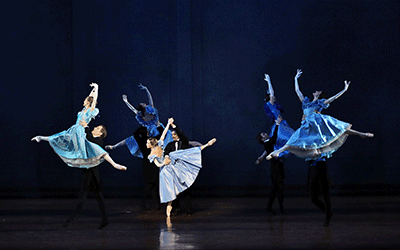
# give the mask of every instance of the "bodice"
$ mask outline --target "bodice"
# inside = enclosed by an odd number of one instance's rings
[[[83,118],[87,124],[88,123],[91,121],[92,117],[93,118],[99,114],[99,110],[100,109],[96,108],[92,111],[89,109],[85,112],[84,113],[85,108],[77,114],[77,119],[75,124],[78,125]]]
[[[321,112],[324,109],[328,108],[330,104],[326,104],[323,102],[327,99],[319,99],[315,101],[310,101],[308,97],[305,97],[302,103],[303,114],[306,116],[308,116],[315,113],[317,110],[317,112]]]

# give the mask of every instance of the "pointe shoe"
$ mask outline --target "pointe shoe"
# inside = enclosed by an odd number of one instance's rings
[[[167,217],[170,217],[171,213],[172,207],[171,205],[167,205],[166,212]]]
[[[210,140],[207,144],[209,146],[213,145],[217,140],[218,139],[214,138]]]
[[[31,141],[36,141],[38,144],[41,140],[41,136],[36,136],[32,138]]]
[[[374,138],[374,134],[372,133],[366,133],[366,137],[372,138],[373,136]]]
[[[272,158],[276,158],[279,156],[279,152],[277,155],[277,153],[273,154],[275,153],[270,153],[266,158],[266,160],[271,160]]]
[[[116,168],[119,170],[120,170],[124,171],[128,169],[124,166],[119,164],[116,164]]]

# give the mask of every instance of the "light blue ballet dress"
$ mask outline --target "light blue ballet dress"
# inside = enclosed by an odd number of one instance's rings
[[[88,123],[100,112],[96,107],[92,112],[89,108],[85,113],[86,108],[85,108],[78,113],[76,123],[71,127],[69,129],[53,135],[49,137],[49,144],[60,158],[70,167],[87,168],[95,167],[105,160],[103,159],[108,153],[98,145],[87,140],[85,130],[83,126],[78,123],[83,119]]]
[[[310,102],[309,98],[305,97],[302,103],[303,115],[303,120],[300,127],[293,134],[286,144],[290,152],[306,160],[315,160],[324,157],[329,158],[339,147],[343,145],[347,138],[348,134],[344,133],[351,128],[351,124],[338,120],[328,115],[321,114],[320,112],[324,109],[328,108],[329,104],[324,103],[325,99],[318,99],[320,100]]]
[[[165,128],[163,124],[159,123],[159,119],[158,110],[154,107],[148,105],[145,107],[146,113],[143,117],[143,115],[142,110],[138,112],[135,117],[139,124],[147,128],[149,136],[150,137],[155,137],[159,135],[160,134],[158,130],[157,131],[157,126],[159,125],[163,128]],[[143,159],[143,155],[139,148],[139,147],[133,135],[125,139],[125,143],[129,150],[132,155]],[[170,131],[168,131],[166,135],[164,140],[166,144],[165,145],[173,140],[172,135]]]
[[[277,150],[283,147],[287,142],[294,132],[294,131],[289,125],[286,120],[282,120],[279,127],[278,126],[277,138],[276,142],[274,145],[274,150]],[[281,116],[281,107],[278,102],[275,101],[273,105],[269,101],[264,104],[264,110],[267,116],[271,118],[274,122],[278,117],[280,114]],[[275,122],[274,124],[271,128],[271,130],[269,136],[272,137],[276,126]],[[290,153],[287,149],[286,151],[282,152],[279,156],[280,157],[284,156]]]
[[[197,177],[200,170],[202,166],[201,155],[201,151],[200,147],[193,147],[193,148],[177,150],[169,153],[169,156],[171,160],[170,164],[162,166],[159,173],[159,182],[160,202],[165,203],[176,199],[177,195],[185,190],[191,186],[194,182]],[[163,163],[164,157],[160,158],[154,155],[149,155],[149,161],[152,162],[156,160],[159,163]],[[162,147],[163,145],[162,141],[159,141],[159,146]]]

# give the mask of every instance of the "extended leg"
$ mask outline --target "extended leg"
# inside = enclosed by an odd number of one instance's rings
[[[35,141],[39,143],[39,142],[43,140],[44,141],[49,141],[49,136],[36,136],[32,138],[31,141]]]
[[[346,131],[347,134],[352,135],[357,135],[363,138],[367,137],[371,138],[375,136],[374,135],[373,133],[364,133],[351,129],[350,129]]]
[[[125,166],[115,163],[111,157],[108,154],[103,158],[108,162],[115,168],[119,170],[126,170],[127,168]]]

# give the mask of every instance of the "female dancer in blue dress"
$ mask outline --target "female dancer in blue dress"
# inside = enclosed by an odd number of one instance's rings
[[[267,116],[271,118],[273,122],[274,121],[276,121],[283,111],[283,109],[279,103],[276,100],[270,78],[269,74],[265,74],[265,80],[268,84],[268,90],[267,94],[268,94],[265,98],[264,110]],[[294,131],[289,125],[286,120],[283,119],[278,127],[277,138],[276,142],[274,146],[274,150],[277,150],[283,147],[294,132]],[[268,137],[272,137],[276,124],[276,123],[271,127],[271,131]],[[289,151],[283,151],[280,155],[280,157],[289,154]]]
[[[176,199],[177,195],[191,186],[194,182],[202,166],[201,159],[201,151],[205,148],[212,145],[216,142],[216,138],[211,139],[207,144],[200,146],[187,149],[183,149],[171,152],[168,156],[163,157],[163,149],[166,144],[164,144],[164,139],[170,125],[174,122],[174,118],[170,118],[159,141],[154,138],[149,138],[147,142],[147,147],[151,149],[151,153],[148,157],[150,161],[155,163],[160,169],[159,183],[160,195],[160,200],[162,204],[168,202],[166,210],[167,217],[169,217],[172,209],[172,201]]]
[[[303,119],[300,128],[295,131],[284,147],[271,153],[267,157],[268,160],[274,157],[278,157],[279,154],[287,150],[296,155],[307,160],[315,160],[324,157],[329,158],[345,141],[348,135],[357,135],[364,138],[375,136],[371,133],[364,133],[351,129],[351,124],[338,120],[328,115],[321,114],[320,112],[324,109],[328,108],[330,103],[332,102],[342,95],[348,89],[350,82],[344,81],[345,86],[343,90],[338,93],[334,96],[328,99],[324,99],[324,93],[321,91],[315,91],[313,94],[313,100],[311,101],[300,92],[298,83],[298,79],[302,73],[302,71],[298,69],[295,78],[295,90],[302,104],[303,114]]]
[[[135,114],[135,117],[139,124],[147,128],[149,137],[157,137],[160,133],[157,128],[159,126],[163,126],[159,121],[158,111],[155,107],[151,94],[147,87],[141,84],[140,83],[139,88],[146,91],[148,98],[149,104],[141,103],[139,104],[137,109],[129,103],[126,95],[122,96],[123,100],[130,110],[131,109]],[[139,148],[139,147],[133,135],[129,137],[114,145],[108,145],[104,148],[112,150],[116,148],[121,146],[126,145],[130,151],[131,154],[138,157],[143,158],[143,155]],[[169,130],[166,135],[165,141],[168,142],[172,141],[172,135]]]
[[[50,136],[35,136],[30,140],[38,142],[43,141],[48,141],[50,145],[59,157],[70,167],[87,168],[95,167],[105,160],[109,162],[113,167],[119,170],[126,170],[126,167],[114,162],[107,152],[98,145],[87,140],[86,137],[85,129],[81,124],[81,120],[85,120],[85,123],[88,123],[100,112],[96,106],[98,95],[98,85],[95,83],[89,84],[93,89],[88,97],[84,101],[83,106],[84,106],[83,110],[78,113],[76,123],[67,130],[61,132]]]

